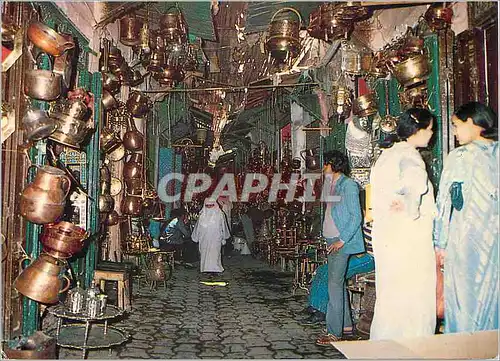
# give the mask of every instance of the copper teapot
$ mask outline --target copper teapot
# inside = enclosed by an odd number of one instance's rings
[[[55,222],[64,213],[65,201],[70,189],[71,182],[64,171],[54,167],[48,166],[44,166],[39,169],[33,182],[24,189],[21,195],[21,201],[20,205],[21,215],[31,222],[37,224],[43,224]]]
[[[14,282],[14,286],[18,292],[35,301],[45,304],[54,304],[58,302],[59,294],[66,292],[69,288],[71,284],[70,278],[66,275],[66,262],[57,259],[47,254],[42,254],[25,269],[21,273]],[[66,284],[63,288],[63,279],[66,280]]]

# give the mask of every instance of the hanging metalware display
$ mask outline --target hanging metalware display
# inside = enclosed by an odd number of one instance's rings
[[[290,61],[298,55],[301,49],[299,34],[299,32],[302,26],[302,18],[300,14],[296,9],[289,7],[278,9],[272,16],[268,31],[269,35],[266,41],[266,48],[272,58],[282,62]],[[277,15],[284,12],[292,12],[298,17],[298,21],[287,18],[276,19]]]
[[[315,38],[330,42],[341,39],[347,39],[349,35],[354,29],[354,22],[345,22],[335,17],[335,11],[336,5],[333,3],[325,3],[322,4],[310,14],[308,31],[309,35]]]

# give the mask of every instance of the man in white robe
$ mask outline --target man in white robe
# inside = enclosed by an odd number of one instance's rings
[[[200,260],[200,272],[214,272],[219,273],[224,271],[221,260],[221,247],[225,245],[225,241],[230,235],[224,214],[220,208],[216,201],[211,201],[206,199],[198,220],[192,234],[192,240],[199,244]]]

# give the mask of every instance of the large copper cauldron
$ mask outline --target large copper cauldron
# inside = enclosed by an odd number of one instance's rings
[[[71,284],[70,279],[65,275],[66,269],[65,265],[66,263],[47,254],[41,254],[38,258],[25,269],[21,273],[14,282],[14,286],[18,292],[35,301],[45,304],[52,304],[57,303],[59,294],[67,291]],[[68,283],[63,287],[63,279]]]
[[[299,36],[299,32],[302,25],[302,19],[300,14],[295,8],[285,7],[274,13],[269,28],[269,36],[266,42],[266,47],[272,57],[280,61],[283,61],[291,59],[297,56],[301,49],[301,46]],[[299,22],[289,19],[276,19],[276,17],[280,12],[293,12],[297,15]]]
[[[36,176],[33,182],[24,189],[21,195],[20,211],[22,216],[32,223],[43,224],[54,222],[63,214],[67,195],[70,189],[71,182],[64,171],[54,167],[46,166],[39,168]]]
[[[44,252],[58,259],[67,259],[80,252],[84,245],[84,240],[88,237],[88,233],[83,229],[74,225],[73,223],[63,221],[56,224],[49,224],[44,227],[41,237],[41,242],[44,247]]]

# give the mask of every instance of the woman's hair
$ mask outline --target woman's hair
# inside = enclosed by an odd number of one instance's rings
[[[478,102],[470,102],[461,106],[456,110],[454,114],[456,117],[464,122],[466,122],[468,118],[472,118],[473,124],[482,128],[481,136],[488,139],[498,140],[498,119],[496,114],[490,107]]]
[[[324,163],[325,165],[330,164],[334,172],[340,172],[344,174],[347,174],[349,169],[349,164],[347,156],[345,155],[341,152],[336,150],[333,150],[328,152],[324,153]]]
[[[177,208],[172,210],[170,213],[171,218],[179,218],[183,216],[186,212],[185,212],[184,208],[180,207],[182,208]]]
[[[400,115],[396,131],[396,134],[387,136],[380,145],[383,148],[390,148],[394,143],[407,140],[411,136],[415,134],[421,129],[425,129],[435,120],[435,116],[428,110],[423,108],[410,108]]]

